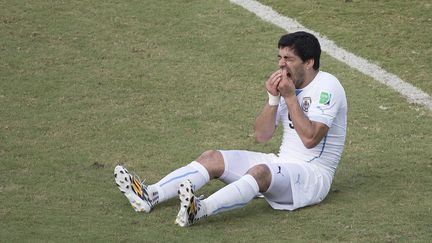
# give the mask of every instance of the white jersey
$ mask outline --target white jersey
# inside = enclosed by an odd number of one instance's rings
[[[330,74],[320,70],[313,81],[304,88],[296,91],[298,101],[305,115],[312,121],[319,122],[325,124],[329,129],[327,134],[318,145],[313,148],[309,149],[304,146],[291,121],[289,115],[289,111],[285,102],[282,98],[279,104],[276,122],[281,122],[284,128],[283,139],[279,153],[280,158],[290,162],[305,163],[310,163],[316,165],[326,178],[328,183],[332,180],[343,151],[345,141],[347,117],[347,104],[345,92],[337,78]]]
[[[221,151],[225,164],[225,170],[220,179],[227,183],[231,183],[239,179],[252,167],[259,164],[267,164],[272,174],[272,182],[267,192],[263,193],[266,200],[274,209],[283,210],[291,210],[319,203],[326,197],[330,189],[331,183],[343,151],[345,141],[347,117],[347,103],[344,89],[336,78],[328,73],[320,71],[309,85],[297,92],[297,99],[304,113],[310,120],[322,123],[329,127],[328,133],[315,148],[308,149],[304,146],[289,117],[289,111],[284,100],[280,100],[277,112],[276,124],[282,123],[284,128],[283,139],[278,155],[240,150]],[[286,194],[290,189],[292,194],[290,203]],[[287,174],[291,183],[286,183]]]

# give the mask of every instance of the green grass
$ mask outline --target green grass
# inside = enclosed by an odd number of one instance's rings
[[[185,230],[173,224],[178,206],[177,199],[158,206],[151,214],[136,214],[114,185],[112,171],[118,160],[153,183],[172,170],[189,162],[206,149],[247,149],[268,152],[278,151],[278,138],[265,145],[255,144],[252,135],[252,122],[266,100],[263,82],[276,67],[276,42],[283,31],[258,19],[252,14],[226,1],[72,1],[36,1],[3,1],[0,13],[0,115],[0,158],[2,169],[0,180],[0,242],[45,241],[49,242],[90,241],[196,241],[309,241],[427,241],[431,239],[432,181],[432,114],[424,108],[410,105],[400,95],[327,56],[323,56],[322,69],[335,74],[345,86],[349,104],[348,134],[346,148],[330,194],[322,204],[292,212],[273,211],[263,200],[255,200],[244,208],[218,215]],[[331,23],[315,23],[304,17],[305,25],[341,43],[343,47],[363,56],[356,43],[328,34]],[[384,68],[415,72],[416,64],[399,65],[399,56],[391,56],[395,61]],[[418,44],[414,50],[424,54],[421,64],[430,65],[426,54],[431,47]],[[221,186],[221,182],[213,182],[199,191],[207,196]],[[391,35],[387,41],[397,43],[406,39]],[[289,11],[301,13],[300,0]],[[371,42],[378,42],[383,38],[370,34]],[[421,86],[422,78],[417,85],[430,93],[429,86]],[[368,28],[369,32],[379,31],[371,23]],[[318,19],[327,17],[318,11]],[[355,0],[350,7],[360,5]],[[429,35],[419,30],[419,35]],[[273,7],[281,5],[279,0]]]

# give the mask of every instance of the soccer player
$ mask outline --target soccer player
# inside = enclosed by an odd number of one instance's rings
[[[178,195],[181,201],[176,223],[182,226],[188,226],[205,217],[244,206],[261,193],[272,208],[279,210],[293,210],[306,206],[320,203],[328,193],[344,147],[346,133],[347,111],[347,103],[344,90],[337,78],[330,74],[319,70],[321,49],[316,37],[306,32],[296,32],[281,36],[278,45],[278,61],[279,69],[270,75],[265,85],[269,98],[254,124],[256,141],[263,143],[271,139],[278,125],[283,124],[283,138],[278,155],[257,152],[234,150],[228,151],[216,150],[206,151],[194,161],[172,172],[153,185],[146,185],[120,165],[115,168],[114,173],[116,183],[136,211],[150,212],[153,207],[162,202]],[[211,179],[218,179],[228,184],[205,199],[196,197],[194,191],[202,187]]]

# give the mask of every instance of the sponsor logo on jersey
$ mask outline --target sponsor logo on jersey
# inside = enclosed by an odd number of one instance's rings
[[[323,90],[320,94],[319,104],[325,105],[329,105],[331,100],[331,93],[329,93],[324,91]]]
[[[308,112],[310,106],[312,102],[311,97],[303,97],[303,100],[301,104],[302,109],[304,112]]]

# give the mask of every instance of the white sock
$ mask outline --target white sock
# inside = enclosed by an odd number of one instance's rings
[[[188,179],[194,184],[194,192],[206,184],[210,180],[208,172],[203,165],[193,160],[193,162],[172,172],[163,178],[158,182],[152,185],[148,186],[148,190],[153,202],[156,204],[177,196],[178,196],[178,190],[181,183],[187,179]]]
[[[244,206],[257,195],[259,191],[259,187],[255,179],[251,175],[247,174],[238,180],[224,187],[207,198],[201,201],[205,207],[207,216],[234,209],[239,208]]]

